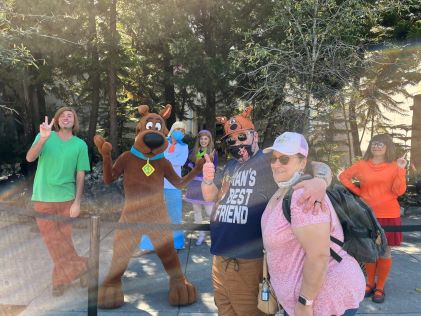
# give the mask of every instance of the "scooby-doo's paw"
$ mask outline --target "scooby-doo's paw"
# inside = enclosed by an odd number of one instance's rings
[[[104,285],[99,288],[98,295],[98,307],[102,309],[113,309],[121,307],[124,303],[124,294],[123,292],[121,282],[120,284],[114,285]]]
[[[95,135],[94,138],[94,142],[99,151],[101,152],[102,146],[105,141],[103,137],[99,135]]]
[[[205,158],[200,158],[202,159],[197,159],[196,161],[195,168],[199,170],[200,171],[204,170],[203,169],[203,167],[206,162]],[[213,158],[210,158],[211,163],[213,160]]]
[[[99,152],[103,155],[108,155],[110,154],[112,150],[112,146],[111,143],[105,141],[105,140],[102,136],[98,135],[95,135],[94,140],[94,142]]]
[[[197,299],[196,288],[184,277],[180,278],[174,278],[170,280],[169,293],[169,303],[172,305],[189,305],[194,303]]]

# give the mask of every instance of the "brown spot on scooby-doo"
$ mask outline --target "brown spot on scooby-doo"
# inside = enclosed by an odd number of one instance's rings
[[[165,122],[171,113],[171,105],[167,105],[159,114],[149,112],[149,106],[142,105],[137,108],[142,117],[136,127],[136,135],[133,147],[143,155],[143,158],[129,151],[122,153],[113,164],[111,157],[112,145],[104,140],[101,136],[96,135],[94,141],[103,159],[103,178],[105,183],[111,183],[123,175],[125,201],[119,223],[170,223],[164,202],[163,188],[164,178],[178,188],[183,187],[198,174],[203,166],[204,160],[198,161],[195,168],[189,174],[182,178],[177,175],[169,161],[156,155],[163,153],[168,145],[166,138],[168,131]],[[171,305],[186,305],[194,303],[197,297],[195,287],[190,283],[182,272],[180,262],[173,245],[172,230],[154,230],[141,228],[137,230],[128,230],[120,229],[115,232],[113,247],[113,255],[110,269],[107,276],[99,290],[98,304],[99,308],[118,308],[124,304],[124,292],[121,279],[127,267],[133,251],[137,248],[141,235],[148,234],[155,248],[156,252],[169,276],[169,289],[168,300]]]

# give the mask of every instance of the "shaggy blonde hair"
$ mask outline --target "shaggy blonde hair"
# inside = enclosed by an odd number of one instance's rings
[[[62,113],[66,111],[69,111],[73,113],[74,117],[74,123],[72,129],[73,134],[76,134],[79,130],[79,120],[75,110],[71,107],[66,106],[59,108],[56,112],[54,116],[54,127],[57,132],[60,130],[59,122],[59,118]]]

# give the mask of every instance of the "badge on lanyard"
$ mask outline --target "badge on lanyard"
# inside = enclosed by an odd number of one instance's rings
[[[143,171],[145,175],[149,177],[155,170],[155,168],[149,163],[149,159],[147,159],[147,163],[142,167],[142,171]]]
[[[205,150],[199,150],[196,154],[196,158],[199,159],[203,158],[204,156],[207,152],[207,148],[203,149]]]

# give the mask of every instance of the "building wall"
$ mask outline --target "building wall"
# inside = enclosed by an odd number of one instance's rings
[[[414,102],[412,108],[413,112],[412,121],[412,127],[411,148],[411,162],[415,167],[419,171],[421,171],[421,94],[419,94],[414,96]]]

